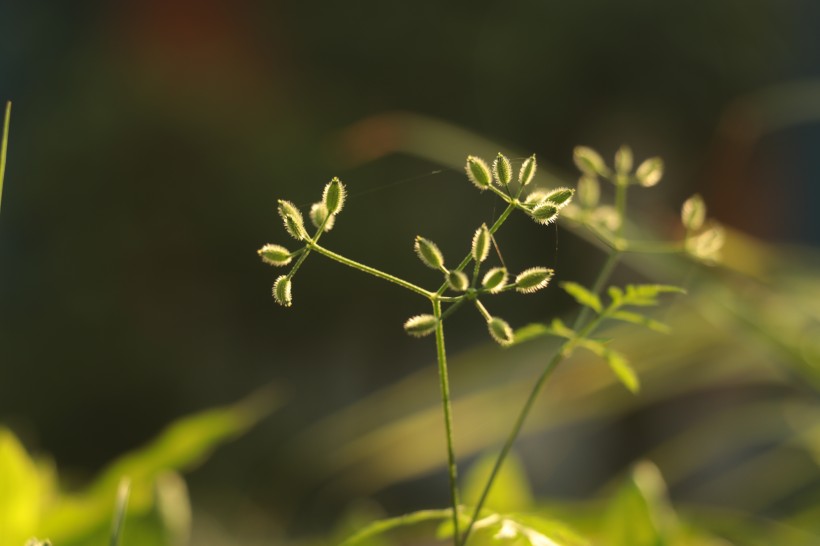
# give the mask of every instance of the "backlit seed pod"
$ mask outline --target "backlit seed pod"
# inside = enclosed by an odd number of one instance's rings
[[[273,286],[273,296],[276,302],[285,307],[289,307],[292,305],[291,288],[291,281],[287,276],[283,275],[277,278]]]
[[[492,317],[487,323],[489,332],[496,342],[503,346],[507,346],[512,344],[514,340],[514,334],[509,324],[501,318],[496,317]]]
[[[533,180],[537,167],[535,155],[532,155],[524,161],[520,168],[519,175],[519,182],[521,186],[526,186]]]
[[[615,231],[621,226],[621,216],[614,207],[607,205],[596,208],[593,212],[589,220],[593,223],[610,231]]]
[[[559,211],[558,207],[546,201],[535,206],[530,212],[530,216],[537,222],[546,225],[551,223],[557,219]]]
[[[330,231],[333,227],[335,223],[335,215],[330,215],[324,202],[319,202],[312,205],[309,216],[313,225],[317,228],[321,227],[324,223],[324,232]]]
[[[286,229],[291,236],[298,240],[304,240],[308,238],[307,232],[305,231],[304,222],[301,212],[291,202],[284,200],[278,200],[278,212],[284,223]]]
[[[495,267],[486,272],[482,280],[482,287],[486,289],[492,293],[496,293],[503,289],[506,286],[508,278],[508,273],[505,267]]]
[[[433,315],[425,314],[413,316],[404,323],[404,328],[407,333],[415,337],[424,337],[434,332],[437,324],[437,320]]]
[[[442,253],[432,241],[416,236],[414,247],[416,253],[422,262],[427,266],[433,269],[442,270],[444,269],[444,259]]]
[[[496,180],[502,187],[508,185],[512,179],[512,167],[509,160],[502,154],[500,152],[493,163],[493,173]]]
[[[687,231],[697,231],[703,226],[706,214],[706,207],[702,198],[699,194],[695,194],[684,202],[681,211],[681,216],[682,222]]]
[[[466,291],[469,286],[469,280],[466,274],[461,271],[453,270],[446,273],[446,281],[449,288],[455,291],[462,292]]]
[[[603,159],[596,151],[588,147],[583,146],[579,146],[574,149],[573,158],[574,162],[581,172],[589,176],[601,176],[606,177],[610,175],[610,171]]]
[[[579,180],[577,188],[578,198],[582,206],[587,209],[596,207],[600,198],[600,184],[596,178],[588,176],[582,176]]]
[[[473,156],[468,156],[465,168],[465,170],[469,180],[480,190],[486,190],[492,182],[492,174],[487,164],[483,159]]]
[[[725,243],[726,234],[724,228],[715,222],[707,229],[696,236],[691,237],[687,239],[685,245],[688,252],[697,258],[709,263],[713,263],[720,260],[721,250]]]
[[[547,196],[547,192],[540,190],[534,190],[527,195],[524,200],[523,203],[525,207],[531,210],[535,206],[541,203],[545,200]]]
[[[620,175],[626,175],[631,171],[633,164],[633,156],[630,146],[622,145],[616,153],[614,163],[616,172]]]
[[[345,204],[346,192],[345,186],[338,178],[334,177],[325,187],[323,193],[322,200],[329,214],[334,215],[340,212]]]
[[[561,187],[551,191],[546,195],[545,200],[554,205],[560,209],[566,205],[572,200],[575,190],[569,188]]]
[[[531,293],[546,287],[554,274],[554,270],[548,268],[538,267],[533,267],[524,271],[517,276],[515,282],[516,291],[523,293]]]
[[[481,225],[475,233],[472,242],[471,252],[474,262],[481,263],[488,258],[491,240],[491,235],[485,223]]]
[[[646,160],[637,168],[635,175],[640,185],[647,187],[651,187],[657,184],[663,176],[664,166],[663,160],[659,157],[654,157]]]
[[[275,266],[284,266],[291,262],[292,259],[290,251],[286,248],[280,245],[270,244],[265,244],[258,252],[259,255],[265,263]]]

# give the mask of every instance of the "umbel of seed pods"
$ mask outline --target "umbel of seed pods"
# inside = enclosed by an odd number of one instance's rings
[[[512,328],[505,320],[491,315],[481,301],[480,297],[512,290],[527,294],[546,287],[554,274],[554,270],[544,267],[531,267],[518,274],[513,282],[509,282],[509,273],[505,267],[491,267],[481,276],[481,267],[489,256],[494,237],[490,229],[484,223],[476,231],[472,239],[470,259],[474,264],[472,279],[463,271],[464,267],[450,269],[446,267],[443,255],[435,243],[422,237],[417,237],[414,244],[415,252],[425,265],[442,273],[445,285],[437,292],[430,292],[431,297],[438,298],[448,289],[457,295],[441,298],[453,306],[470,300],[485,320],[492,338],[502,345],[510,345],[514,341]],[[524,161],[514,183],[512,164],[504,155],[498,154],[491,168],[480,157],[468,156],[465,168],[469,180],[480,190],[491,190],[513,207],[521,210],[538,223],[548,225],[557,219],[560,211],[572,200],[574,189],[559,188],[548,191],[530,189],[536,170],[536,160],[534,155]],[[273,286],[273,296],[276,302],[286,307],[292,304],[292,278],[322,234],[333,227],[336,215],[342,210],[346,195],[344,185],[337,177],[325,186],[321,201],[312,205],[309,216],[317,230],[312,239],[307,232],[302,214],[293,203],[283,200],[278,202],[278,212],[288,233],[296,240],[305,243],[301,249],[292,252],[282,245],[266,244],[258,252],[264,262],[276,266],[286,266],[296,260],[289,273],[278,277]],[[424,314],[412,317],[405,322],[404,327],[408,334],[418,337],[425,336],[435,331],[438,319],[432,315]]]

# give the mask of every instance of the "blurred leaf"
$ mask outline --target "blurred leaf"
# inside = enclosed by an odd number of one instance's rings
[[[41,475],[37,467],[13,433],[7,429],[0,427],[0,544],[7,545],[23,544],[25,540],[35,535],[41,535],[39,527],[43,508],[50,488],[47,478]]]
[[[340,544],[340,546],[375,546],[383,544],[381,536],[392,531],[421,524],[443,520],[451,517],[452,511],[448,509],[443,509],[439,510],[424,510],[393,518],[376,521],[366,526]]]
[[[644,326],[654,331],[661,333],[669,333],[670,329],[669,326],[644,315],[637,313],[621,310],[608,315],[609,318],[622,321]]]
[[[523,511],[532,507],[534,499],[525,470],[520,460],[514,453],[510,453],[507,457],[497,476],[484,505],[489,509],[502,513]],[[477,460],[467,473],[464,482],[462,499],[464,503],[470,505],[475,505],[478,501],[490,475],[498,454],[490,453]]]
[[[602,309],[602,305],[600,300],[597,295],[596,295],[580,284],[573,282],[564,282],[559,285],[581,305],[591,308],[597,313],[601,313]]]

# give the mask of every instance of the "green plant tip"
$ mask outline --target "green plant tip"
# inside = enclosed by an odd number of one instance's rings
[[[334,215],[340,212],[345,204],[346,194],[346,189],[343,183],[338,178],[334,177],[325,187],[323,193],[322,200],[330,215]]]
[[[469,280],[466,274],[461,271],[453,270],[446,273],[446,281],[449,288],[460,293],[466,291],[469,286]]]
[[[434,332],[438,321],[433,315],[425,314],[410,317],[404,324],[404,330],[410,335],[416,337],[424,337]]]
[[[502,290],[506,286],[508,279],[508,273],[505,267],[495,267],[486,272],[482,280],[482,287],[489,291],[491,293],[496,293]]]
[[[487,322],[488,328],[490,334],[496,342],[503,346],[510,346],[514,341],[514,334],[512,329],[508,323],[502,319],[497,317],[491,317],[491,319]]]
[[[579,146],[574,149],[573,158],[574,162],[581,172],[588,176],[598,176],[607,177],[612,173],[606,165],[603,159],[596,151],[591,148],[583,146]]]
[[[420,260],[427,266],[433,269],[442,270],[444,269],[444,259],[442,254],[438,247],[431,241],[421,237],[417,236],[415,240],[414,249]]]
[[[510,161],[503,154],[499,153],[493,163],[493,172],[495,179],[501,187],[505,187],[512,181],[512,167]]]
[[[706,207],[702,198],[699,194],[695,194],[684,202],[681,211],[681,216],[682,222],[687,231],[696,231],[701,229],[704,224],[706,216]]]
[[[483,159],[473,156],[468,156],[466,163],[465,170],[469,180],[481,191],[488,189],[492,180],[492,174],[487,164]]]
[[[290,307],[292,304],[291,287],[292,283],[289,277],[282,275],[275,280],[272,293],[275,301],[284,307]]]
[[[290,251],[286,248],[280,245],[270,244],[265,244],[258,252],[259,255],[265,263],[275,266],[284,266],[288,264],[292,261],[292,257]]]
[[[663,175],[664,169],[664,165],[663,160],[659,157],[654,157],[646,160],[637,168],[635,176],[639,184],[645,187],[650,187],[654,186],[659,182]]]
[[[301,213],[295,205],[288,201],[279,199],[278,204],[278,212],[283,221],[285,228],[291,236],[298,240],[307,240],[308,236],[304,226],[304,221]]]
[[[536,159],[535,155],[532,155],[524,161],[520,169],[519,174],[519,183],[522,187],[528,185],[533,179],[535,175],[537,166]]]
[[[331,230],[335,223],[335,215],[330,214],[327,207],[324,202],[319,202],[312,205],[309,215],[312,223],[317,229],[324,225],[323,233]]]
[[[524,271],[517,276],[515,282],[516,291],[523,293],[531,293],[546,287],[554,275],[554,270],[542,267],[533,267]]]
[[[475,233],[472,241],[471,252],[473,259],[476,263],[480,263],[486,260],[489,254],[491,239],[491,235],[486,224],[482,224]]]
[[[633,155],[630,147],[623,144],[615,154],[614,163],[616,173],[623,176],[629,174],[633,165]]]

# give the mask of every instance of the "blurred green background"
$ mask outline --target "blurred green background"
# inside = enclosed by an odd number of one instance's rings
[[[425,285],[438,281],[411,253],[412,238],[418,233],[436,240],[448,256],[461,255],[476,225],[498,213],[496,203],[472,190],[462,173],[403,150],[406,136],[386,113],[407,112],[447,122],[524,155],[536,152],[541,165],[573,182],[572,148],[581,143],[610,154],[627,142],[639,158],[661,154],[668,174],[642,215],[663,227],[685,197],[699,190],[717,220],[774,243],[819,243],[820,159],[820,4],[810,0],[499,2],[279,2],[163,0],[64,3],[32,1],[0,5],[0,100],[14,101],[9,159],[0,224],[0,420],[20,436],[31,452],[53,455],[67,484],[80,485],[116,455],[139,446],[180,415],[238,400],[259,387],[274,384],[287,399],[285,406],[190,475],[191,496],[208,536],[301,535],[329,526],[364,493],[351,486],[326,495],[326,477],[296,446],[310,425],[367,396],[433,366],[433,344],[406,338],[401,321],[426,307],[413,296],[312,256],[295,281],[293,309],[281,309],[269,296],[277,271],[261,264],[254,251],[265,243],[288,243],[274,206],[280,196],[303,206],[317,199],[325,182],[337,175],[350,187],[350,203],[325,241],[330,248]],[[598,457],[576,458],[559,472],[538,475],[536,454],[530,458],[533,485],[540,494],[577,499],[589,495],[653,444],[656,432],[697,408],[698,396],[665,403],[663,423],[652,423],[652,413],[628,413],[609,425],[553,430],[548,441],[598,449]],[[561,227],[546,232],[520,219],[504,235],[511,260],[532,260],[531,249],[515,240],[537,241],[545,254],[536,258],[566,277],[589,283],[602,256]],[[369,491],[389,513],[446,504],[443,467]],[[569,303],[555,292],[536,302],[504,301],[498,307],[518,326],[558,314]],[[480,320],[466,316],[447,331],[451,354],[485,349],[488,341]],[[438,141],[433,131],[414,136],[457,166],[471,150],[467,139]],[[445,458],[436,428],[428,441]],[[722,393],[711,393],[704,403],[726,404]],[[471,381],[467,364],[454,381]],[[696,500],[683,486],[672,494]]]

